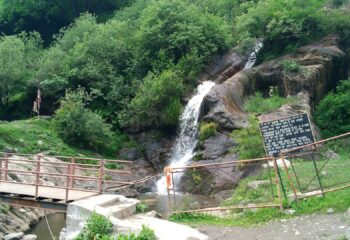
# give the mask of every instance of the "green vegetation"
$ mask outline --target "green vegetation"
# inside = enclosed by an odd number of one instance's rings
[[[340,186],[350,180],[348,172],[350,165],[349,139],[344,139],[326,143],[315,157],[319,169],[324,166],[320,172],[321,181],[324,188],[335,186]],[[247,226],[264,223],[272,220],[285,219],[293,216],[280,212],[280,209],[271,209],[260,209],[255,211],[247,210],[233,210],[226,218],[220,218],[204,214],[176,214],[170,217],[171,220],[191,224],[211,224],[231,226]],[[224,201],[221,206],[226,207],[239,204],[260,203],[277,203],[277,191],[276,184],[271,185],[267,182],[258,186],[256,190],[247,184],[256,181],[265,180],[269,181],[270,177],[268,169],[261,169],[259,174],[243,179],[235,189],[232,196]],[[295,210],[294,216],[306,214],[320,213],[325,214],[330,207],[336,212],[346,211],[350,206],[350,189],[346,188],[335,192],[326,193],[325,198],[319,196],[315,197],[306,198],[298,202],[289,200],[288,204],[284,198],[282,204],[286,207]],[[307,159],[293,159],[293,165],[299,180],[299,183],[303,191],[311,191],[320,188],[316,175],[313,162]],[[289,184],[287,175],[283,169],[280,169],[282,179],[286,188],[287,196],[292,196],[293,192]],[[329,156],[327,155],[330,150],[336,152],[337,156],[329,161]],[[299,186],[294,177],[292,178],[294,186]],[[275,178],[274,173],[271,173],[272,182]],[[272,189],[273,193],[274,199],[272,197]]]
[[[284,60],[282,63],[283,70],[287,73],[299,73],[301,71],[301,67],[299,63],[293,60]]]
[[[10,212],[11,206],[12,205],[2,203],[0,203],[0,212],[4,214],[8,214],[9,210]]]
[[[205,141],[207,139],[212,136],[214,136],[217,132],[217,127],[218,127],[216,123],[211,122],[209,123],[202,123],[200,126],[200,133],[199,138],[201,142]]]
[[[113,225],[108,219],[101,215],[94,213],[88,220],[83,230],[74,240],[156,240],[156,235],[155,237],[154,231],[145,226],[142,226],[142,229],[138,236],[132,233],[128,235],[122,234],[118,234],[116,238],[111,236],[113,229]]]
[[[239,158],[242,159],[251,159],[261,157],[264,155],[264,149],[259,128],[259,124],[258,119],[254,115],[250,115],[249,118],[249,127],[240,129],[238,130],[234,130],[231,135],[231,136],[237,143],[239,145],[232,150],[236,152],[239,154]]]
[[[112,156],[117,153],[122,146],[124,141],[128,140],[127,136],[115,134],[111,130],[111,126],[105,123],[99,115],[86,108],[86,106],[93,98],[91,94],[87,94],[82,88],[74,92],[67,91],[65,98],[61,99],[60,103],[60,107],[56,112],[53,118],[53,128],[61,139],[71,145],[80,148],[90,149]]]
[[[74,239],[77,240],[91,240],[95,239],[100,240],[105,239],[106,234],[107,236],[111,234],[113,229],[113,226],[111,222],[103,216],[95,213],[91,215],[91,216],[88,220],[84,228],[80,234]]]
[[[324,137],[329,137],[345,133],[350,131],[350,83],[349,79],[344,81],[340,82],[335,91],[329,93],[319,104],[314,115],[317,123],[321,130]]]
[[[41,105],[41,115],[52,115],[59,107],[57,102],[65,97],[67,88],[74,92],[82,88],[90,95],[94,96],[88,104],[84,104],[84,116],[96,120],[86,121],[82,126],[96,129],[88,129],[84,134],[77,134],[73,140],[59,130],[59,135],[65,142],[105,153],[117,152],[120,147],[103,146],[100,140],[102,136],[113,135],[117,146],[123,137],[122,132],[154,129],[167,130],[176,128],[182,107],[184,96],[195,87],[197,76],[214,56],[223,54],[228,48],[239,45],[243,53],[258,39],[264,40],[264,48],[259,58],[267,59],[295,49],[300,45],[334,32],[340,35],[345,46],[349,46],[350,21],[344,0],[309,0],[301,2],[296,0],[220,0],[216,1],[204,0],[115,0],[87,1],[77,0],[67,1],[29,0],[24,3],[20,0],[1,0],[0,5],[0,27],[4,34],[0,39],[0,119],[5,120],[13,120],[24,119],[30,116],[37,89],[41,89],[43,101]],[[275,96],[258,105],[248,104],[248,110],[253,112],[266,111],[282,104],[282,100]],[[291,61],[282,63],[287,72],[296,72],[300,70],[297,63]],[[86,140],[86,133],[90,133],[97,138]],[[82,122],[75,117],[73,126],[78,126]],[[103,118],[111,127],[102,123]],[[259,110],[260,105],[268,105]],[[57,113],[66,112],[62,108]],[[98,137],[97,128],[101,133]]]
[[[56,155],[62,154],[63,155],[76,155],[77,151],[65,144],[51,128],[50,122],[46,120],[40,119],[32,119],[19,121],[9,122],[0,122],[0,149],[11,148],[17,148],[19,152],[24,153],[36,153],[45,151],[49,151],[49,154]]]
[[[237,17],[235,21],[234,30],[237,42],[248,42],[252,39],[264,39],[264,47],[262,52],[259,57],[261,61],[273,58],[287,52],[292,52],[298,47],[311,41],[317,39],[330,33],[336,33],[340,35],[345,43],[349,44],[350,21],[347,17],[350,10],[340,8],[343,2],[332,1],[336,4],[329,4],[329,0],[312,0],[302,1],[294,0],[290,1],[284,0],[263,0],[248,8],[247,12]]]
[[[80,0],[63,0],[59,1],[45,0],[28,0],[24,1],[18,0],[2,0],[0,3],[0,27],[6,35],[21,33],[23,31],[38,31],[49,44],[53,35],[58,33],[59,29],[68,25],[83,12],[89,12],[97,14],[100,18],[102,20],[106,19],[112,15],[114,10],[122,8],[134,2],[130,0],[92,0],[88,1]]]
[[[147,212],[147,211],[149,208],[150,207],[146,204],[144,203],[140,203],[136,205],[136,212],[139,213],[143,213]]]
[[[277,109],[281,107],[282,105],[287,104],[293,104],[297,103],[297,101],[296,97],[286,97],[288,98],[281,97],[276,94],[274,94],[270,97],[266,98],[263,97],[262,93],[256,91],[255,95],[251,96],[247,101],[245,105],[245,110],[250,113],[262,113]]]

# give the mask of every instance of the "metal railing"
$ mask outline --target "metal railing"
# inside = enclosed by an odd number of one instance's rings
[[[246,160],[241,160],[217,163],[203,164],[195,164],[182,167],[170,168],[166,168],[166,176],[168,176],[168,187],[169,205],[173,213],[186,213],[205,212],[222,211],[240,209],[256,208],[275,207],[283,209],[279,175],[279,168],[274,158],[266,157],[268,158],[262,158]],[[262,198],[253,199],[254,201],[243,203],[235,201],[226,201],[222,204],[215,203],[205,207],[199,206],[185,206],[184,202],[186,201],[176,196],[183,193],[189,193],[192,195],[197,195],[206,194],[202,190],[212,192],[214,190],[210,187],[213,181],[212,175],[221,176],[227,175],[228,180],[230,178],[235,174],[249,174],[250,170],[255,173],[259,171],[259,174],[250,174],[256,176],[258,175],[263,177],[260,179],[256,178],[253,180],[262,180],[265,184]],[[218,187],[217,192],[224,190],[232,190],[235,186],[231,185],[231,186]],[[181,175],[182,186],[176,187],[178,186],[175,182],[178,174]],[[257,190],[251,189],[252,193]],[[185,179],[190,177],[190,181]]]
[[[350,131],[349,133],[343,134],[300,147],[285,151],[281,153],[281,158],[284,163],[284,168],[285,172],[284,181],[288,182],[293,196],[296,200],[313,196],[320,195],[326,196],[325,193],[332,192],[350,187],[350,176],[348,173],[350,170]],[[287,162],[289,166],[288,168],[286,162]]]
[[[39,191],[40,187],[63,189],[65,190],[65,202],[69,202],[69,195],[70,191],[90,192],[95,194],[103,193],[106,188],[111,186],[118,187],[123,187],[132,185],[137,182],[112,180],[114,175],[130,175],[132,172],[128,170],[122,170],[122,166],[131,165],[130,161],[77,157],[55,156],[24,154],[12,154],[0,152],[0,183],[12,183],[35,186],[35,198],[39,198]],[[14,176],[26,177],[26,181],[17,182]],[[80,182],[89,182],[89,189],[82,184],[77,184]],[[43,179],[51,177],[50,185]]]

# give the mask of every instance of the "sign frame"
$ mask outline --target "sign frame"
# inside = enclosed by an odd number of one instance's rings
[[[272,155],[268,153],[265,141],[261,127],[261,124],[265,123],[269,123],[277,121],[282,120],[290,119],[299,116],[306,115],[308,122],[310,126],[311,133],[312,139],[312,143],[315,143],[316,141],[312,125],[311,120],[308,113],[306,112],[302,112],[304,113],[300,113],[293,115],[277,119],[274,120],[261,122],[259,120],[259,130],[263,144],[266,156],[275,158],[281,155],[284,151],[288,150],[288,149],[284,149],[279,152],[278,154],[274,155]],[[293,149],[294,148],[289,149],[289,150]]]

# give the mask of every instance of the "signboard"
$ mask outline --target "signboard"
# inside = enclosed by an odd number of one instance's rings
[[[312,131],[310,122],[307,113],[298,115],[273,121],[260,123],[260,127],[265,147],[266,153],[269,156],[279,156],[280,152],[309,144],[314,143],[315,140]]]

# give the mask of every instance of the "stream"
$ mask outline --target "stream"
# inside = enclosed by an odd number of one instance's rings
[[[53,214],[48,214],[47,217],[50,227],[54,237],[59,240],[60,231],[64,228],[65,224],[65,214],[63,213],[51,213]],[[39,223],[34,226],[28,234],[32,234],[37,235],[38,239],[39,240],[51,240],[52,238],[46,222],[46,218],[39,219]]]

